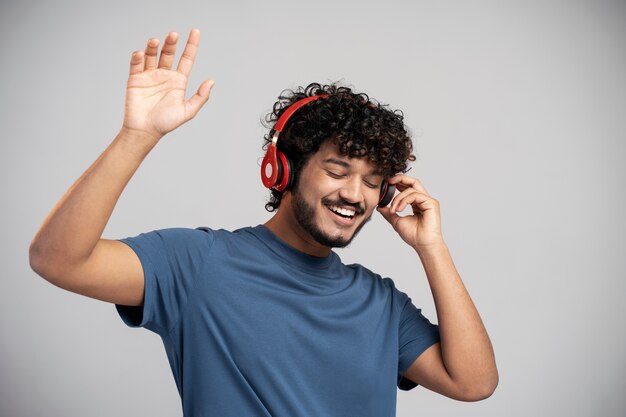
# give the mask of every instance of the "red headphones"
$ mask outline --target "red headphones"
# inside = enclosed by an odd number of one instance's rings
[[[261,178],[265,187],[274,189],[281,192],[290,189],[293,184],[292,163],[283,153],[277,150],[276,144],[280,133],[283,129],[290,116],[301,107],[310,102],[318,99],[328,97],[328,94],[320,94],[322,95],[311,96],[298,100],[287,108],[279,118],[274,127],[274,133],[261,165]],[[378,206],[383,207],[388,205],[394,196],[396,187],[385,180],[382,181]]]

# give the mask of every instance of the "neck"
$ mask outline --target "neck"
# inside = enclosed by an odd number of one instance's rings
[[[270,219],[264,225],[283,241],[295,249],[306,254],[319,257],[325,257],[329,255],[331,248],[327,246],[322,245],[313,239],[300,225],[293,214],[290,202],[291,193],[285,193],[281,202],[281,205],[277,213]]]

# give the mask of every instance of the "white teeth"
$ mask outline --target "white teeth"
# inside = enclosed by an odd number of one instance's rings
[[[350,216],[352,217],[355,215],[355,211],[337,207],[338,206],[329,206],[329,208],[333,211],[341,214],[346,216]]]
[[[341,209],[341,214],[349,216],[354,216],[355,211],[351,211],[346,209]]]

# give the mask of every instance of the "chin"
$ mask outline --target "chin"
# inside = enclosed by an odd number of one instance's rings
[[[353,236],[348,239],[339,236],[333,237],[326,235],[319,235],[311,236],[319,243],[325,246],[332,248],[345,248],[352,242]]]
[[[321,203],[315,205],[307,202],[303,195],[296,189],[292,195],[292,212],[299,226],[319,244],[327,247],[336,248],[342,248],[348,246],[361,229],[371,218],[372,213],[365,217],[365,213],[359,214],[350,220],[343,219],[332,211],[325,205]]]
[[[302,228],[317,242],[322,245],[333,248],[343,248],[348,246],[367,222],[371,219],[371,215],[357,223],[351,226],[336,225],[326,217],[323,216],[323,211],[319,215],[306,218],[301,215],[296,217]],[[324,207],[320,210],[328,210]]]

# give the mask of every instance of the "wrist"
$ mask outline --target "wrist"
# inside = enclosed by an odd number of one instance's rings
[[[449,252],[449,250],[445,242],[442,239],[442,241],[426,245],[420,245],[413,247],[419,257],[423,259],[436,257]]]
[[[128,127],[123,125],[119,133],[127,139],[136,141],[147,144],[151,144],[155,145],[164,135]]]
[[[123,126],[120,130],[117,136],[117,140],[124,144],[131,152],[141,157],[145,157],[159,141],[162,136],[157,136],[144,131],[130,128]]]

